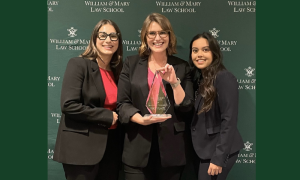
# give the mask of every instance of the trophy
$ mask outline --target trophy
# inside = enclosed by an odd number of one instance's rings
[[[158,119],[162,118],[163,119],[172,117],[171,114],[165,114],[170,106],[170,103],[166,92],[163,84],[162,79],[159,73],[159,71],[156,71],[154,75],[154,77],[151,86],[146,102],[146,106],[150,114],[145,114],[144,117],[150,116],[151,115],[153,119]]]

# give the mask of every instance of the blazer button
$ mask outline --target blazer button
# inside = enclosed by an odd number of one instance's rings
[[[194,131],[197,129],[195,128],[191,129]]]

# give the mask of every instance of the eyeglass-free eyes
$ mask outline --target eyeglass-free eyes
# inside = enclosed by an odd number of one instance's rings
[[[161,38],[164,38],[168,36],[170,31],[150,31],[146,33],[148,38],[153,39],[155,38],[158,33]]]
[[[109,36],[111,41],[117,41],[118,39],[118,37],[119,33],[112,33],[108,34],[105,32],[98,32],[98,38],[101,40],[107,40],[105,39]]]

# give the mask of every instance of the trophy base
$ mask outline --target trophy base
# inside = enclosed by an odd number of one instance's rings
[[[144,117],[147,117],[152,116],[151,120],[152,119],[168,119],[172,117],[172,115],[170,114],[145,114]]]

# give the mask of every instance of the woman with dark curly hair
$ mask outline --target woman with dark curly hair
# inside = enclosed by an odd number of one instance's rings
[[[198,157],[197,167],[199,165],[197,174],[199,180],[225,180],[230,170],[233,166],[238,156],[239,151],[243,146],[243,141],[237,128],[238,114],[238,85],[237,80],[233,74],[226,70],[226,69],[222,63],[222,54],[218,43],[214,37],[210,34],[205,32],[195,36],[190,43],[190,55],[189,60],[192,68],[192,75],[194,83],[195,99],[194,113],[191,125],[191,135],[194,149]]]

